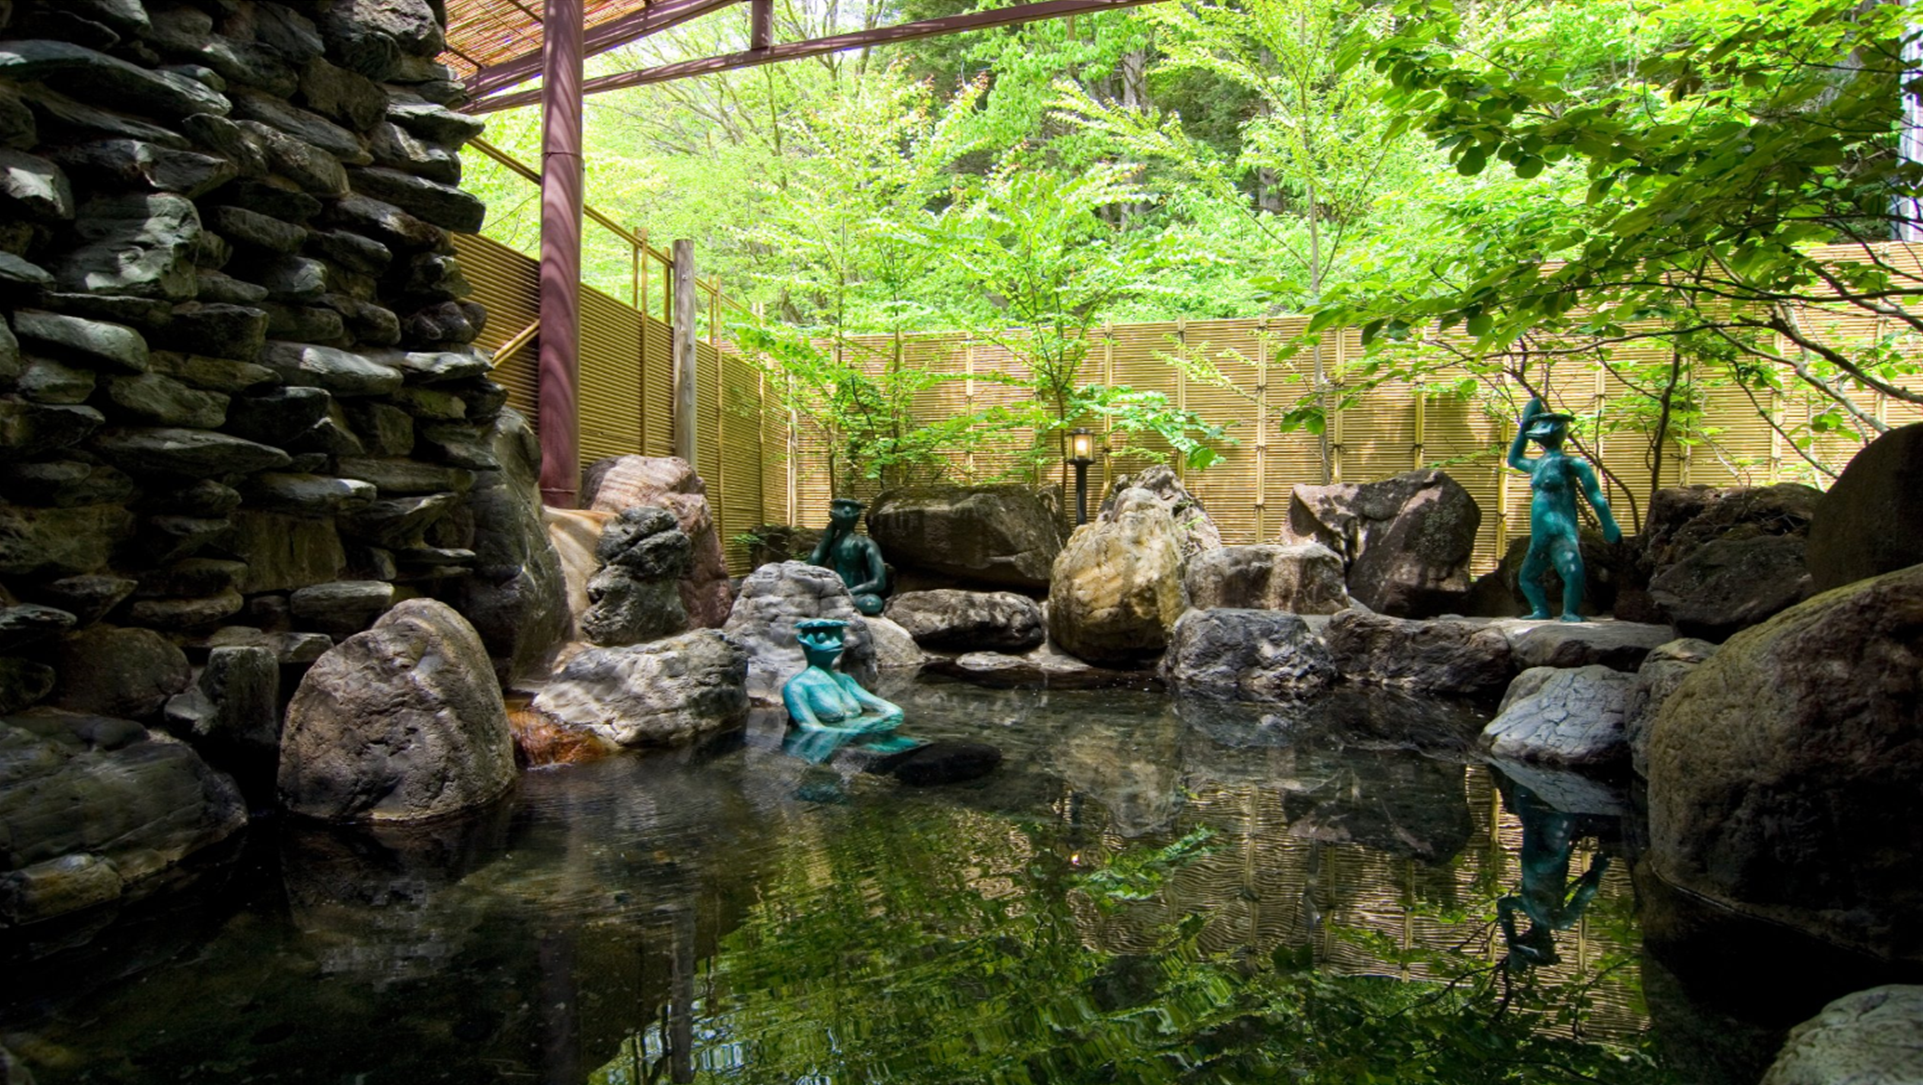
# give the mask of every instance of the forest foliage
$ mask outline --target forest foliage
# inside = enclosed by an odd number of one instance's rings
[[[1105,415],[1203,467],[1229,434],[1151,393],[1105,387],[1084,371],[1090,330],[1104,323],[1308,313],[1312,334],[1276,346],[1306,359],[1312,377],[1273,402],[1271,425],[1319,431],[1328,412],[1392,378],[1511,417],[1531,394],[1553,394],[1558,363],[1602,364],[1627,391],[1590,429],[1631,431],[1652,450],[1709,439],[1700,410],[1709,387],[1741,387],[1762,410],[1782,391],[1817,397],[1822,409],[1783,431],[1818,480],[1834,473],[1817,440],[1839,432],[1864,441],[1886,427],[1874,399],[1923,404],[1913,339],[1923,328],[1923,278],[1876,246],[1914,227],[1922,168],[1901,153],[1921,83],[1904,57],[1917,37],[1900,5],[1817,0],[1186,0],[847,53],[640,88],[588,99],[589,200],[654,239],[695,238],[701,271],[765,318],[738,338],[791,389],[791,407],[837,437],[846,477],[902,481],[941,471],[968,442],[1024,433],[1033,467],[1058,456],[1062,431]],[[900,377],[902,335],[947,329],[1008,348],[1026,404],[964,419],[925,417],[915,398],[952,373]],[[974,9],[977,0],[777,0],[777,38],[795,39]],[[590,61],[594,75],[740,48],[745,19],[706,18]],[[467,183],[490,202],[489,234],[532,252],[540,213],[533,187],[470,153]],[[590,227],[587,280],[625,297],[630,275],[628,246]],[[528,161],[539,159],[538,110],[495,114],[486,138]],[[1360,327],[1370,353],[1334,380],[1323,359],[1329,332]],[[1823,312],[1874,318],[1876,334],[1841,339],[1819,326]],[[1195,379],[1222,380],[1212,358],[1170,354]],[[894,336],[894,351],[845,350],[851,336]],[[1858,245],[1851,260],[1815,259],[1813,245]]]

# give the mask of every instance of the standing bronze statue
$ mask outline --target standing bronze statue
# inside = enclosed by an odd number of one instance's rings
[[[869,537],[857,534],[854,530],[864,507],[862,502],[848,497],[831,501],[830,523],[810,556],[810,564],[833,570],[853,594],[856,607],[863,615],[874,616],[882,613],[887,587],[887,574],[879,546]]]
[[[1552,565],[1563,581],[1563,622],[1583,622],[1579,610],[1585,588],[1585,572],[1580,550],[1576,494],[1579,489],[1600,519],[1605,540],[1615,544],[1622,536],[1599,485],[1596,472],[1587,461],[1564,454],[1562,448],[1572,415],[1548,412],[1540,399],[1532,399],[1524,410],[1516,437],[1511,444],[1507,462],[1511,467],[1531,476],[1530,547],[1519,571],[1520,587],[1532,608],[1528,618],[1543,619],[1551,617],[1543,576]],[[1524,457],[1528,442],[1533,440],[1541,447],[1543,454],[1533,459]]]

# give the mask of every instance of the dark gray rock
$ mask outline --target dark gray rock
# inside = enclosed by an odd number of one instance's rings
[[[692,559],[692,546],[671,512],[655,507],[637,506],[623,511],[606,524],[596,546],[595,556],[602,564],[621,567],[634,576],[645,579],[675,579],[686,571]]]
[[[426,547],[425,533],[438,521],[453,511],[460,502],[459,496],[451,493],[381,499],[343,512],[340,518],[341,530],[348,535],[392,550],[415,549]]]
[[[124,618],[129,624],[173,632],[218,624],[238,614],[245,607],[245,601],[237,592],[227,591],[215,595],[191,598],[155,599],[136,600],[127,606]]]
[[[0,716],[11,715],[43,700],[50,695],[56,683],[57,676],[52,667],[35,661],[12,657],[0,657]]]
[[[236,435],[252,440],[285,439],[287,435],[303,433],[327,415],[332,398],[325,390],[315,387],[274,387],[263,392],[235,397],[230,401],[225,428]]]
[[[262,366],[230,358],[170,351],[156,351],[151,355],[152,372],[171,378],[191,387],[228,396],[249,392],[280,384],[280,378],[275,372]],[[273,431],[270,436],[283,436],[287,430]]]
[[[319,18],[319,26],[331,60],[375,80],[386,79],[397,71],[404,55],[431,57],[444,48],[441,24],[427,0],[340,0]]]
[[[401,458],[345,457],[336,464],[337,472],[342,478],[360,480],[375,486],[382,495],[412,495],[445,492],[467,492],[474,483],[474,473],[463,469]]]
[[[115,112],[99,109],[42,86],[28,84],[17,89],[36,109],[43,134],[51,131],[69,139],[78,139],[123,137],[146,141],[176,149],[189,149],[189,141],[168,129]]]
[[[585,639],[597,645],[618,646],[643,643],[686,631],[689,622],[674,579],[649,579],[638,576],[619,566],[607,566],[598,571],[587,581],[586,589],[589,607],[579,618],[580,630]]]
[[[969,584],[1035,589],[1047,588],[1054,560],[1064,546],[1059,522],[1032,492],[1021,486],[955,487],[907,487],[878,495],[867,515],[869,534],[881,545],[885,558],[899,568],[941,574]]]
[[[1801,535],[1758,535],[1717,537],[1656,574],[1650,582],[1649,594],[1682,634],[1718,642],[1811,596],[1812,584],[1805,562],[1807,539]]]
[[[155,515],[143,521],[136,543],[152,563],[164,564],[192,556],[209,544],[222,537],[232,526],[229,520],[222,518],[173,515]]]
[[[938,656],[930,659],[922,666],[922,673],[954,678],[971,684],[997,689],[1129,689],[1159,692],[1164,686],[1162,678],[1152,670],[1119,670],[1094,666],[1045,644],[1026,653],[971,652],[952,658]]]
[[[40,144],[36,121],[32,112],[12,87],[0,88],[0,145],[22,150],[30,150]]]
[[[387,95],[380,86],[363,75],[337,66],[315,54],[303,65],[299,75],[299,89],[301,97],[310,109],[341,122],[354,131],[365,132],[382,122],[387,106]]]
[[[96,385],[96,377],[92,370],[63,364],[49,359],[29,356],[23,359],[19,375],[14,384],[15,390],[24,398],[40,404],[75,405],[84,403],[92,394]]]
[[[68,460],[14,464],[0,471],[7,492],[12,500],[20,504],[62,507],[85,505],[124,504],[133,494],[135,485],[129,476],[109,466]]]
[[[447,241],[445,231],[412,215],[391,203],[358,194],[334,201],[323,218],[328,225],[340,227],[365,235],[396,253],[409,253],[436,248]]]
[[[178,127],[192,141],[192,145],[233,163],[240,177],[257,178],[264,177],[268,171],[265,149],[257,137],[227,118],[208,114],[198,114],[184,119]]]
[[[1519,668],[1575,668],[1598,664],[1620,671],[1634,673],[1651,650],[1676,638],[1669,626],[1616,621],[1577,622],[1514,620],[1503,623]]]
[[[478,232],[485,218],[487,206],[480,199],[455,187],[383,167],[353,169],[349,174],[354,193],[392,204],[428,223],[449,230],[466,233]]]
[[[169,193],[101,197],[83,204],[74,228],[80,243],[62,253],[50,267],[62,289],[85,293],[125,295],[181,301],[192,298],[198,289],[193,259],[202,229],[194,203],[181,196]]]
[[[47,153],[69,176],[83,178],[83,187],[102,188],[111,181],[130,188],[148,188],[196,199],[236,178],[240,172],[234,163],[225,158],[165,147],[141,140],[113,139],[55,148]]]
[[[255,14],[255,33],[259,41],[278,50],[292,62],[304,63],[322,55],[327,46],[316,24],[303,13],[288,6],[262,5],[257,7]]]
[[[481,118],[453,111],[419,96],[402,91],[391,93],[386,115],[388,119],[419,138],[432,144],[456,148],[485,132],[485,123]]]
[[[249,93],[248,88],[279,98],[291,96],[299,87],[298,75],[278,51],[255,42],[237,41],[227,37],[215,36],[202,47],[197,56],[218,79],[224,92],[228,86],[234,87],[230,100],[238,104],[239,96]]]
[[[1352,605],[1345,583],[1345,569],[1341,556],[1316,542],[1296,545],[1256,545],[1220,547],[1198,551],[1188,559],[1183,582],[1191,604],[1195,609],[1234,608],[1274,610],[1300,614],[1333,614]]]
[[[335,581],[306,587],[294,591],[289,598],[291,612],[301,625],[342,639],[364,630],[393,605],[395,590],[392,584],[379,581]]]
[[[107,382],[105,402],[117,420],[145,425],[185,427],[192,429],[215,429],[224,424],[229,397],[223,393],[198,390],[172,378],[153,373],[146,373],[136,376],[117,376]]]
[[[61,41],[28,40],[0,43],[0,75],[13,80],[43,82],[57,90],[108,106],[173,119],[200,113],[226,114],[230,107],[227,99],[196,81],[169,72],[146,69],[84,47]]]
[[[341,197],[349,192],[349,182],[346,170],[336,158],[270,125],[256,121],[243,120],[236,123],[239,128],[250,134],[259,145],[270,169],[294,182],[303,192],[322,198]]]
[[[103,371],[139,374],[149,370],[149,350],[145,339],[137,332],[127,327],[60,314],[33,310],[19,310],[12,314],[13,330],[23,343],[57,358],[70,359]]]
[[[461,163],[458,154],[440,145],[423,140],[405,128],[391,122],[383,122],[369,132],[368,149],[375,164],[413,174],[443,184],[458,185],[461,177]]]
[[[1325,642],[1297,615],[1278,611],[1232,608],[1187,611],[1175,625],[1162,666],[1163,677],[1175,693],[1248,701],[1281,701],[1301,698],[1326,688],[1338,676]]]
[[[323,117],[291,105],[283,99],[251,91],[240,90],[232,94],[233,116],[237,121],[260,122],[323,151],[346,165],[362,165],[373,161],[359,137]]]
[[[720,631],[703,629],[642,645],[587,649],[574,655],[551,679],[533,703],[534,710],[563,728],[587,732],[615,746],[642,746],[674,743],[739,727],[746,719],[750,700],[745,688],[751,667],[749,652]]]
[[[413,599],[395,606],[368,632],[354,635],[321,657],[307,671],[288,708],[281,741],[278,781],[282,801],[291,813],[328,820],[404,821],[442,816],[491,802],[509,791],[515,779],[513,750],[504,703],[481,639],[457,612],[433,600]]]
[[[8,653],[65,633],[73,628],[77,621],[75,614],[54,607],[30,604],[16,605],[0,605],[0,653]]]
[[[336,396],[389,395],[401,389],[403,377],[398,370],[371,360],[365,356],[329,347],[303,343],[270,341],[259,355],[259,361],[277,372],[290,384],[319,387]]]
[[[1011,592],[974,592],[951,589],[904,593],[889,600],[885,615],[906,630],[920,647],[950,651],[997,651],[1020,652],[1040,646],[1045,637],[1041,608],[1031,599]]]
[[[18,455],[32,455],[70,447],[86,439],[105,421],[99,411],[86,406],[31,403],[15,397],[0,397],[0,446]]]
[[[190,679],[189,663],[179,648],[153,630],[96,625],[64,636],[54,652],[54,664],[60,678],[50,702],[53,706],[73,711],[140,720],[156,715],[169,697],[186,689]]]
[[[1372,610],[1397,617],[1426,617],[1462,610],[1471,585],[1468,569],[1482,518],[1473,497],[1443,471],[1414,471],[1374,483],[1295,487],[1291,497],[1284,542],[1317,542],[1341,555],[1346,564],[1349,595]]]
[[[392,260],[392,253],[386,246],[375,240],[347,230],[312,231],[308,238],[307,247],[311,253],[352,272],[370,276],[378,276],[384,273]]]
[[[133,578],[95,574],[61,578],[36,586],[34,596],[47,604],[72,613],[80,626],[90,625],[102,619],[116,606],[131,594],[138,584]]]
[[[226,239],[276,253],[291,254],[298,253],[308,237],[308,230],[303,226],[286,222],[244,207],[222,205],[206,209],[203,215],[203,224]]]
[[[1884,433],[1856,454],[1828,491],[1810,523],[1806,560],[1812,579],[1812,591],[1820,592],[1923,562],[1923,424],[1911,424]]]
[[[1703,486],[1662,489],[1652,495],[1643,533],[1644,565],[1653,577],[1683,560],[1716,539],[1740,540],[1762,536],[1806,536],[1824,500],[1821,491],[1798,483],[1783,483],[1767,487],[1718,488]]]
[[[320,306],[338,313],[345,333],[353,338],[358,346],[367,347],[391,346],[401,341],[402,333],[400,319],[392,310],[380,305],[339,294],[329,293],[319,299]]]
[[[0,205],[18,217],[49,224],[65,222],[75,217],[75,201],[69,180],[59,166],[46,159],[8,148],[0,148]]]
[[[233,553],[247,563],[249,571],[241,590],[248,594],[291,590],[336,580],[346,565],[345,551],[335,524],[330,521],[243,509],[234,514],[229,545]]]
[[[381,457],[406,457],[412,453],[415,443],[413,417],[398,408],[376,401],[360,399],[344,403],[353,430],[371,455]]]
[[[261,645],[211,647],[207,660],[192,689],[170,700],[164,711],[168,729],[191,744],[210,764],[234,777],[251,801],[271,802],[278,760],[281,721],[280,700],[280,661],[277,652]]]
[[[93,436],[90,446],[110,462],[131,474],[169,473],[199,477],[243,474],[282,467],[291,462],[286,453],[276,448],[224,434],[173,427],[144,428],[110,427]]]
[[[134,515],[116,503],[62,508],[38,508],[0,503],[0,575],[28,577],[57,577],[94,573],[106,565],[114,547],[132,537],[135,521]]]
[[[538,485],[541,459],[538,439],[519,412],[502,411],[488,435],[500,469],[480,472],[466,500],[478,526],[473,541],[476,575],[461,584],[462,611],[472,621],[486,643],[503,685],[517,678],[546,673],[552,653],[568,635],[571,617],[560,561],[546,527]],[[410,426],[405,443],[413,444]]]
[[[1923,846],[1912,819],[1889,814],[1909,807],[1923,781],[1923,568],[1915,566],[1826,592],[1733,637],[1664,700],[1649,731],[1648,767],[1652,870],[1666,882],[1724,906],[1890,962],[1923,964],[1923,887],[1915,877]]]
[[[1405,686],[1431,693],[1475,697],[1493,697],[1505,690],[1518,670],[1509,641],[1501,627],[1487,621],[1467,619],[1410,620],[1375,614],[1356,607],[1333,616],[1324,635],[1337,669],[1348,680],[1370,684]]]
[[[274,512],[286,512],[319,517],[331,516],[344,510],[361,507],[376,499],[378,493],[371,484],[355,479],[307,474],[264,472],[250,477],[243,489],[248,506]]]
[[[986,743],[958,740],[937,740],[885,758],[868,768],[869,772],[892,776],[908,786],[919,787],[957,783],[980,778],[993,772],[1003,761],[1002,751]]]
[[[1625,711],[1624,729],[1630,749],[1633,770],[1646,777],[1649,731],[1661,706],[1689,674],[1716,652],[1717,646],[1701,639],[1683,638],[1668,642],[1650,651],[1638,670]]]

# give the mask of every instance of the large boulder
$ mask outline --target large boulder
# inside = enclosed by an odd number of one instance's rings
[[[0,866],[0,928],[29,923],[114,899],[132,885],[227,837],[247,823],[246,808],[232,780],[208,766],[188,745],[123,719],[40,708],[0,719]]]
[[[1507,760],[1564,767],[1608,768],[1628,759],[1624,720],[1636,677],[1602,665],[1590,665],[1571,669],[1536,667],[1525,670],[1513,680],[1496,716],[1484,730],[1481,743],[1491,756]]]
[[[1152,493],[1169,511],[1174,522],[1185,560],[1222,548],[1223,544],[1219,529],[1198,499],[1189,493],[1172,468],[1166,464],[1156,464],[1133,476],[1124,475],[1114,480],[1098,514],[1104,521],[1112,521],[1120,497],[1128,490],[1137,489]]]
[[[629,455],[599,460],[585,471],[581,498],[586,509],[616,513],[637,505],[664,508],[673,513],[681,530],[692,540],[692,560],[679,585],[689,623],[698,628],[718,628],[726,622],[734,599],[722,544],[706,494],[706,484],[687,462],[677,457],[650,457]]]
[[[1886,960],[1923,964],[1923,837],[1910,815],[1923,788],[1923,564],[1823,593],[1735,636],[1686,677],[1658,709],[1649,733],[1648,768],[1652,870],[1668,883],[1719,904]]]
[[[292,813],[333,821],[406,821],[446,815],[496,800],[514,784],[515,764],[505,705],[483,642],[470,624],[451,608],[434,600],[412,599],[393,607],[369,631],[353,636],[323,655],[307,672],[286,711],[277,782],[283,803]]]
[[[1163,653],[1168,635],[1186,607],[1182,585],[1183,560],[1181,542],[1166,506],[1152,492],[1133,490],[1120,494],[1108,518],[1078,527],[1054,563],[1047,616],[1050,643],[1095,665],[1123,666],[1148,660]]]
[[[79,712],[141,720],[156,716],[171,696],[185,691],[192,677],[187,657],[176,645],[152,630],[98,625],[63,636],[55,652],[54,665],[59,677],[50,699],[53,706]]]
[[[569,658],[533,702],[534,710],[563,727],[590,733],[602,741],[621,747],[669,744],[740,726],[748,713],[749,652],[720,631],[703,629],[640,645],[586,649]]]
[[[1806,557],[1814,591],[1819,592],[1923,562],[1923,423],[1916,423],[1886,432],[1857,453],[1831,487],[1810,524]]]
[[[1371,610],[1397,617],[1425,617],[1462,610],[1471,586],[1469,567],[1481,522],[1480,509],[1472,496],[1442,470],[1408,472],[1374,483],[1294,487],[1282,542],[1289,543],[1317,542],[1339,554],[1346,564],[1348,593]]]
[[[1658,490],[1651,498],[1642,536],[1643,565],[1652,576],[1681,561],[1713,540],[1753,538],[1763,536],[1806,536],[1825,498],[1822,492],[1804,484],[1782,483],[1770,486],[1720,488],[1701,485]]]
[[[690,538],[678,528],[674,515],[665,509],[651,506],[631,506],[605,525],[594,554],[602,566],[585,584],[590,606],[580,619],[582,633],[594,643],[609,646],[633,644],[685,631],[689,624],[678,584],[693,560]]]
[[[1923,1081],[1923,1008],[1923,985],[1886,985],[1853,993],[1830,1002],[1818,1015],[1792,1028],[1780,1052],[1759,1085],[1914,1085]]]
[[[1219,608],[1187,611],[1174,626],[1162,669],[1173,692],[1247,701],[1277,701],[1295,699],[1325,688],[1337,677],[1327,647],[1305,621],[1297,615],[1271,610]]]
[[[746,687],[749,698],[757,704],[780,704],[782,684],[807,666],[796,637],[795,623],[808,618],[839,619],[848,622],[839,668],[870,689],[877,676],[874,641],[846,586],[832,570],[792,561],[763,566],[745,578],[723,631],[749,653]]]
[[[885,559],[900,569],[938,574],[969,585],[1037,590],[1047,587],[1055,559],[1063,545],[1059,521],[1033,492],[1019,485],[906,487],[885,491],[874,500],[867,513],[868,533],[881,547]]]
[[[501,683],[544,674],[555,649],[569,637],[570,617],[565,576],[545,522],[539,488],[540,451],[538,439],[524,417],[511,409],[503,409],[490,430],[490,444],[500,468],[478,471],[466,501],[474,520],[474,574],[461,582],[461,610],[484,640]]]
[[[1656,574],[1648,585],[1651,598],[1682,634],[1719,642],[1811,596],[1812,584],[1805,562],[1806,539],[1801,535],[1765,535],[1727,536],[1712,540]]]
[[[1517,669],[1511,644],[1501,625],[1474,619],[1409,620],[1392,617],[1354,608],[1335,615],[1324,634],[1337,670],[1347,680],[1367,684],[1406,687],[1430,693],[1493,698],[1507,688]]]
[[[1345,585],[1345,565],[1338,554],[1317,542],[1292,545],[1265,544],[1222,547],[1194,554],[1189,558],[1184,583],[1191,605],[1197,609],[1230,608],[1273,610],[1301,614],[1334,614],[1353,605]]]
[[[888,601],[885,616],[902,627],[923,648],[947,651],[1022,651],[1039,646],[1045,638],[1041,608],[1030,598],[1011,592],[976,592],[951,589],[904,593]]]

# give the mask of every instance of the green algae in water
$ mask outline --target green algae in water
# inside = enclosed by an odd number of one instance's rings
[[[1496,902],[1517,889],[1520,827],[1491,773],[1459,752],[1476,725],[1403,703],[1319,707],[1297,716],[1180,704],[1145,695],[992,692],[932,683],[893,690],[919,737],[988,740],[1008,754],[996,774],[962,785],[915,791],[830,759],[819,766],[785,754],[765,730],[745,743],[530,773],[514,802],[455,824],[376,832],[256,825],[243,860],[114,924],[97,918],[1,951],[0,1038],[42,1082],[644,1082],[1668,1082],[1653,1052],[1625,864],[1611,868],[1579,924],[1556,935],[1560,960],[1506,970]],[[1438,737],[1439,758],[1387,748],[1384,721]],[[1612,841],[1582,840],[1574,869]]]

